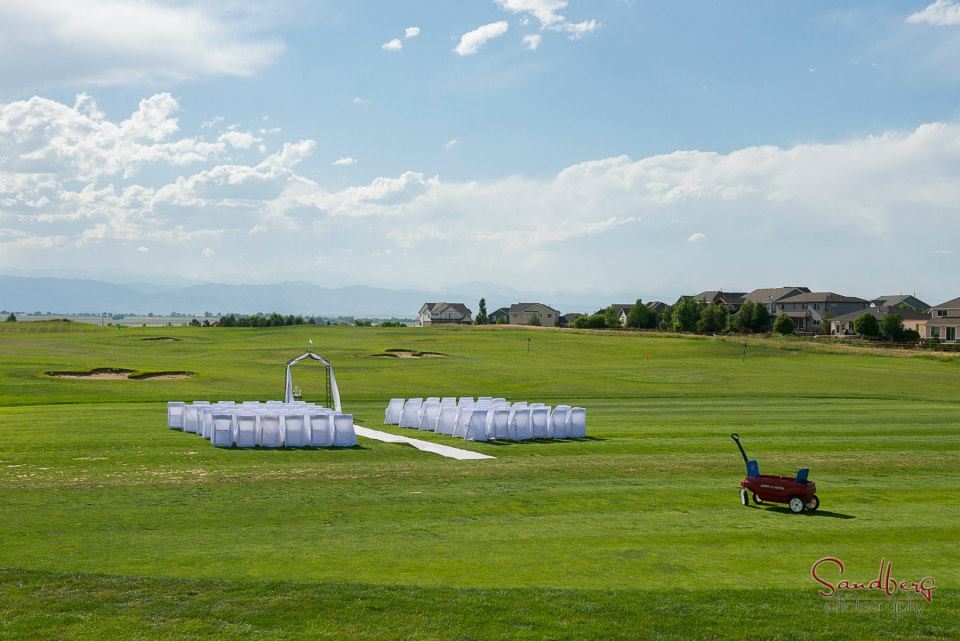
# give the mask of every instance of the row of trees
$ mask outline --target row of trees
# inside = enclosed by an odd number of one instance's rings
[[[917,341],[921,338],[917,330],[904,329],[903,320],[899,314],[888,314],[878,321],[872,314],[864,313],[855,319],[853,325],[854,331],[864,337],[876,339],[882,338],[891,341],[899,342],[912,341]]]

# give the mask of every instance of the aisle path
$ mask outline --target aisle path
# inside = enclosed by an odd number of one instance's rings
[[[462,460],[495,459],[494,457],[476,452],[439,444],[423,440],[407,437],[368,428],[355,424],[355,433],[359,436],[390,443],[402,443],[411,445],[417,449],[438,454],[445,457]]]

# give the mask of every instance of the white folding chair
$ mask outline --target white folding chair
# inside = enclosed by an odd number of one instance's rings
[[[549,415],[549,408],[543,407],[537,407],[530,410],[530,419],[532,435],[534,439],[549,438],[548,428]]]
[[[197,432],[199,413],[200,406],[195,404],[188,404],[190,405],[185,405],[183,415],[183,431],[196,434]]]
[[[253,447],[257,444],[257,414],[251,411],[240,411],[236,413],[234,440],[237,446],[242,448]]]
[[[551,414],[548,427],[548,434],[554,438],[567,438],[567,422],[571,407],[568,405],[557,405]]]
[[[334,436],[334,445],[338,447],[349,447],[357,444],[357,440],[354,428],[352,414],[333,414]]]
[[[487,441],[487,430],[486,426],[487,410],[476,409],[472,411],[464,439],[468,441]]]
[[[474,402],[472,397],[460,397],[458,403],[459,406],[463,406],[465,404],[473,404]]]
[[[505,408],[501,408],[493,410],[492,429],[492,437],[498,440],[510,440],[509,428],[510,410]]]
[[[419,428],[420,410],[423,399],[408,399],[404,405],[398,427]]]
[[[427,397],[424,402],[435,402],[439,403],[440,401],[440,397]]]
[[[447,404],[451,404],[456,405],[457,403],[457,398],[455,397],[442,397],[441,399],[441,403],[442,405]]]
[[[568,436],[571,438],[586,438],[586,412],[585,408],[575,407],[570,410],[569,421],[569,431]]]
[[[211,440],[213,445],[219,447],[232,447],[234,443],[233,429],[234,417],[232,413],[221,413],[219,412],[212,415],[213,426]]]
[[[283,443],[284,447],[302,447],[310,445],[310,441],[304,414],[298,412],[296,413],[288,413],[283,416]]]
[[[391,398],[389,401],[385,411],[385,415],[384,424],[391,424],[395,425],[399,424],[405,401],[401,398]]]
[[[496,397],[492,399],[492,401],[495,405],[497,404],[506,402],[506,399],[501,397]]]
[[[439,401],[428,401],[424,402],[422,407],[420,420],[419,429],[423,431],[435,431],[441,408]]]
[[[183,402],[167,402],[167,412],[168,428],[173,429],[183,429],[183,418],[185,403]]]
[[[449,404],[441,404],[434,433],[446,435],[453,435],[456,428],[458,409],[457,405]]]
[[[514,411],[512,415],[509,427],[510,435],[511,439],[519,441],[528,440],[532,437],[531,424],[531,410],[525,408],[521,408]]]
[[[260,413],[259,420],[259,440],[258,445],[262,447],[272,448],[282,446],[282,435],[280,413],[273,411]]]
[[[471,419],[472,413],[475,409],[472,403],[468,405],[461,406],[458,411],[455,428],[452,436],[459,438],[464,438],[466,435],[468,425]]]
[[[307,420],[309,423],[310,445],[314,447],[328,447],[333,445],[333,426],[330,412],[313,412],[308,415]]]
[[[493,401],[493,397],[491,396],[481,396],[477,398],[477,403],[488,402]]]

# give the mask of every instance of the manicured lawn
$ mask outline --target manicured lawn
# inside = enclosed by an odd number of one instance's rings
[[[0,638],[462,639],[529,638],[796,639],[957,638],[960,615],[960,499],[960,360],[826,352],[790,342],[726,340],[505,329],[280,328],[267,330],[182,328],[119,329],[50,323],[0,325]],[[165,429],[165,400],[280,398],[284,361],[306,349],[308,338],[334,365],[345,405],[363,425],[381,427],[385,402],[393,396],[485,395],[587,406],[589,440],[477,445],[421,432],[418,436],[494,455],[497,460],[453,461],[405,447],[361,439],[360,447],[346,450],[220,450],[198,437]],[[820,597],[809,573],[813,560],[830,555],[843,559],[849,579],[870,581],[885,557],[903,579],[936,578],[932,603],[877,601],[841,607]],[[808,465],[822,502],[820,513],[797,516],[778,508],[742,507],[736,492],[744,468],[729,433],[738,432],[764,472],[787,474]],[[191,370],[197,375],[185,380],[84,380],[51,378],[43,372],[101,367],[148,371]],[[309,399],[322,389],[320,369],[303,363],[294,373]],[[438,352],[444,357],[403,359],[374,356],[394,348]]]

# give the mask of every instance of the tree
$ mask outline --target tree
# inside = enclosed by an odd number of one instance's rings
[[[792,320],[784,313],[780,313],[775,320],[773,326],[774,331],[780,334],[785,335],[792,334],[795,328]]]
[[[495,324],[508,324],[507,320],[504,316],[500,315],[497,319]]]
[[[898,314],[888,314],[880,321],[880,330],[883,335],[891,341],[901,340],[905,332],[902,317]]]
[[[574,327],[582,329],[603,329],[607,327],[607,320],[604,314],[599,312],[591,315],[582,315],[577,317],[574,321]]]
[[[755,332],[765,333],[769,331],[771,319],[769,309],[765,304],[757,302],[759,303],[754,303],[751,318],[751,329]]]
[[[14,313],[11,312],[7,317],[6,316],[5,322],[17,322],[17,319]]]
[[[648,329],[656,327],[657,323],[657,316],[654,311],[642,303],[642,299],[637,299],[635,304],[627,315],[626,326],[631,328],[642,329]]]
[[[862,336],[873,338],[878,337],[880,333],[880,327],[876,318],[868,312],[864,312],[854,320],[853,326],[854,331]]]
[[[667,331],[672,330],[672,325],[673,307],[668,305],[664,305],[658,314],[657,319],[657,326],[660,330]]]
[[[606,327],[613,329],[622,327],[623,326],[620,319],[620,311],[614,306],[612,305],[601,311],[605,319]]]
[[[755,304],[750,301],[744,302],[736,313],[729,316],[728,325],[728,329],[733,332],[744,333],[749,333],[753,331],[752,320]]]
[[[674,331],[683,332],[692,332],[696,331],[701,309],[704,305],[691,297],[680,298],[673,308],[671,327]]]
[[[528,321],[527,324],[529,326],[541,326],[541,321],[538,315],[532,315]]]
[[[479,310],[474,319],[474,325],[482,325],[489,324],[489,318],[487,312],[486,303],[485,298],[482,297],[479,301],[479,305],[478,306]]]
[[[713,334],[722,331],[727,325],[729,313],[726,305],[718,304],[704,306],[701,310],[696,325],[697,332],[703,334]]]

